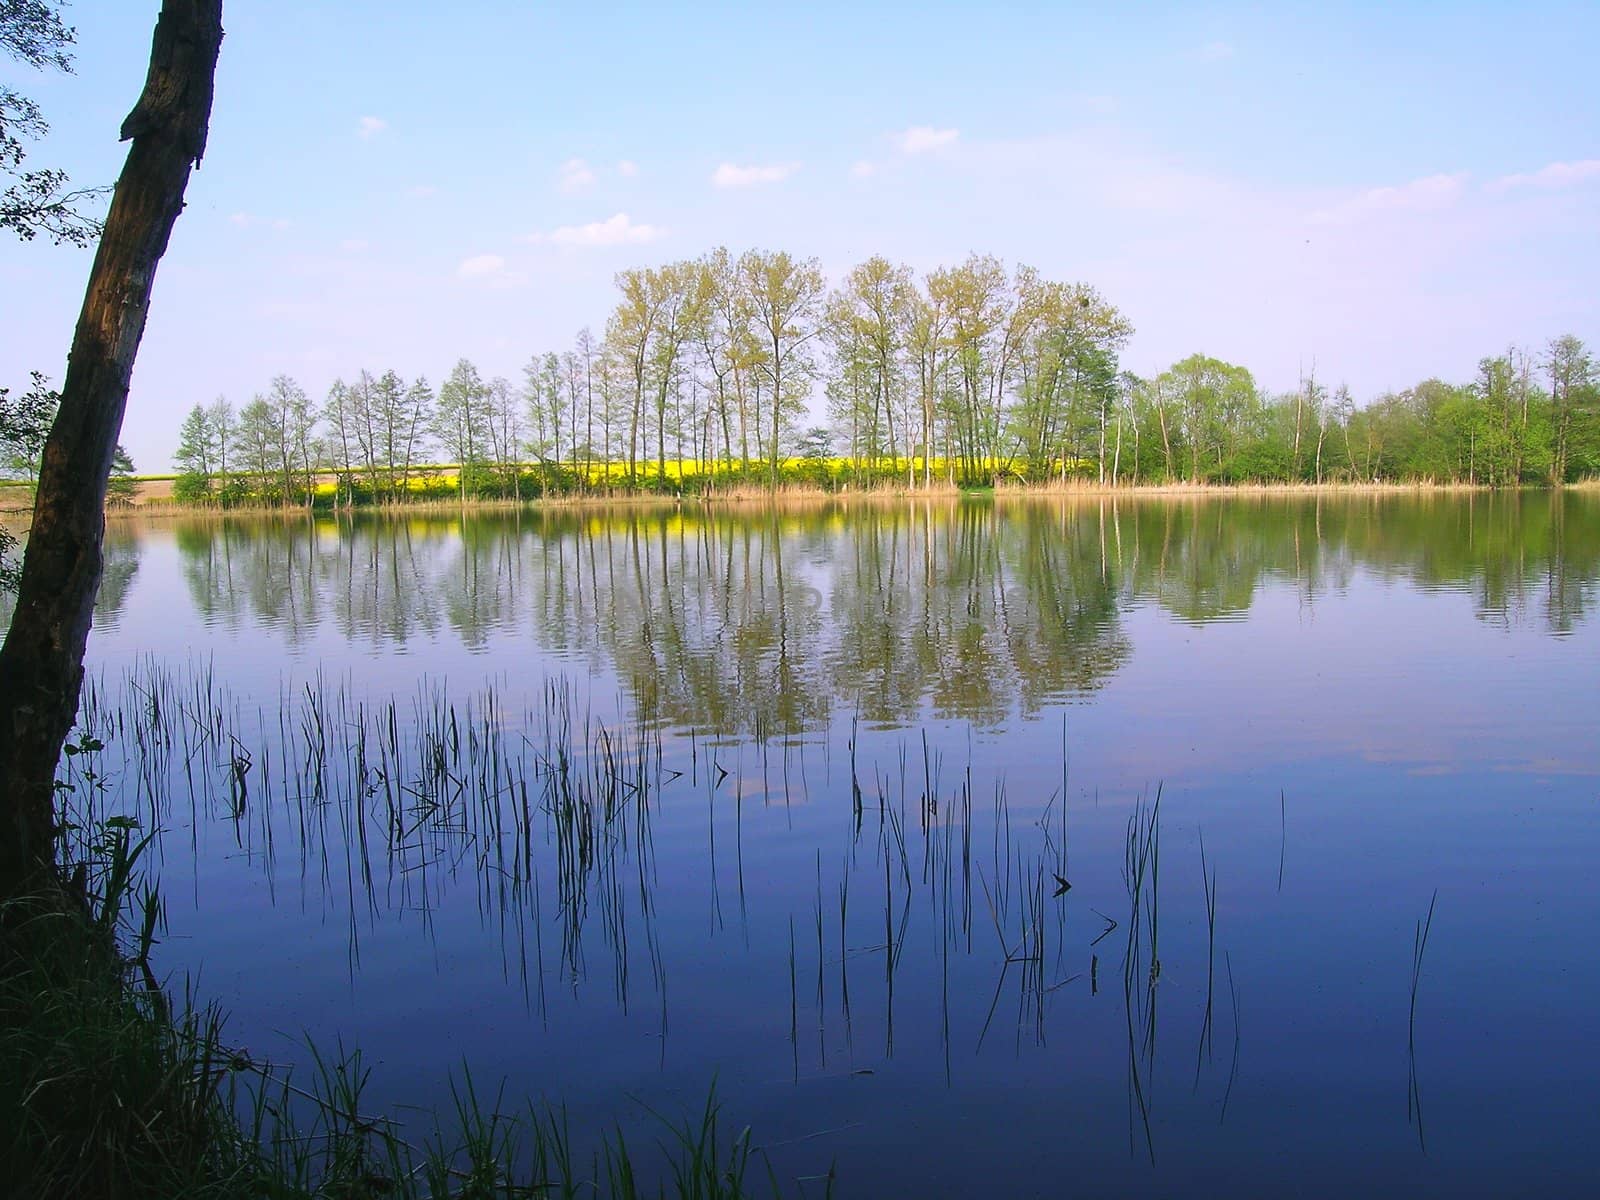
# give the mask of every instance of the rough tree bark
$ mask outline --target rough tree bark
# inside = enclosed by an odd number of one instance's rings
[[[108,212],[73,339],[57,416],[46,442],[15,611],[0,654],[0,896],[34,890],[51,879],[54,824],[53,777],[62,745],[76,717],[85,647],[100,573],[105,498],[111,459],[121,427],[133,363],[145,328],[154,274],[180,210],[190,172],[204,152],[221,37],[221,0],[162,0],[143,94],[121,127],[121,139],[132,143]]]

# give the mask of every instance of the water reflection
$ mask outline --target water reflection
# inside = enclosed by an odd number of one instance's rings
[[[114,627],[120,615],[140,566],[140,541],[135,531],[114,524],[107,527],[102,553],[102,575],[96,603],[95,620],[102,627]]]
[[[874,724],[903,727],[931,715],[992,726],[1103,686],[1132,655],[1126,616],[1147,603],[1195,625],[1241,619],[1268,585],[1291,587],[1305,607],[1346,589],[1356,575],[1469,593],[1483,622],[1566,634],[1592,610],[1600,577],[1600,497],[1582,494],[1366,496],[1296,500],[872,503],[811,505],[787,510],[625,508],[395,518],[369,514],[340,520],[181,521],[170,527],[193,606],[207,624],[267,629],[295,649],[326,627],[357,648],[406,653],[446,636],[477,652],[501,634],[532,638],[534,651],[615,671],[634,704],[666,723],[731,734],[795,733],[822,728],[842,706]],[[141,539],[161,538],[168,527],[116,525],[101,612],[121,605]]]
[[[1093,1194],[1221,1194],[1249,1177],[1261,1192],[1507,1194],[1537,1151],[1552,1194],[1577,1194],[1594,1121],[1570,1089],[1595,1074],[1597,966],[1572,952],[1597,922],[1592,608],[1600,559],[1600,496],[1522,494],[1293,501],[866,503],[795,508],[558,510],[496,516],[119,524],[123,587],[105,593],[85,721],[106,723],[96,771],[145,824],[164,828],[160,876],[174,916],[166,961],[226,995],[247,1041],[300,1029],[359,1042],[403,1074],[392,1098],[408,1105],[455,1061],[571,1101],[576,1125],[609,1123],[622,1094],[673,1107],[715,1073],[736,1113],[773,1137],[784,1178],[838,1164],[843,1194],[1036,1194],[1066,1178]],[[1412,928],[1437,888],[1439,917],[1424,967]]]
[[[900,732],[878,739],[879,752],[813,764],[807,786],[726,746],[708,749],[656,727],[595,721],[579,689],[553,681],[521,711],[492,689],[460,701],[429,685],[408,706],[393,699],[375,704],[319,679],[254,712],[215,675],[144,662],[119,680],[89,679],[81,720],[100,745],[66,767],[79,832],[115,814],[170,834],[158,844],[166,886],[194,895],[187,921],[216,956],[229,896],[264,883],[268,897],[250,916],[265,956],[339,930],[351,988],[381,986],[423,942],[437,955],[476,945],[476,973],[500,973],[538,1027],[651,1015],[662,1075],[701,1071],[697,1057],[667,1067],[668,1046],[718,1031],[694,1028],[711,989],[758,1013],[786,1011],[790,1082],[873,1074],[908,1051],[912,1062],[938,1061],[947,1090],[970,1078],[972,1056],[1003,1064],[1046,1054],[1051,1030],[1072,1037],[1092,1022],[1108,1047],[1125,1032],[1130,1153],[1156,1162],[1157,1001],[1164,960],[1198,975],[1201,946],[1185,929],[1162,933],[1160,796],[1137,802],[1122,839],[1068,858],[1068,804],[1059,792],[1039,811],[1013,807],[1003,773],[989,788],[970,762],[948,761],[924,739],[913,759]],[[1237,1075],[1237,1001],[1228,967],[1236,1049],[1226,1079],[1205,1067],[1213,1003],[1209,988],[1190,1095],[1212,1104]],[[724,920],[717,895],[719,837],[731,846],[739,898]],[[705,804],[705,828],[658,845],[657,823]],[[707,927],[683,900],[696,880],[709,880],[716,919]],[[547,1065],[577,1071],[590,1048],[575,1042],[547,1049]],[[1069,868],[1083,890],[1110,907],[1122,899],[1121,920],[1074,906]],[[1123,1018],[1100,990],[1102,954],[1108,978],[1121,951]],[[797,826],[788,810],[795,792],[814,790],[826,803]],[[772,1054],[772,1021],[741,1032],[749,1055]],[[1207,973],[1216,960],[1213,871],[1207,886]],[[691,1016],[680,1026],[669,1019],[669,970],[688,976],[670,992]],[[488,953],[461,916],[473,911],[494,942]],[[109,786],[80,789],[88,769]]]

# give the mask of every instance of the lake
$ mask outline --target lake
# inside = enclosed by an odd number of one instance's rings
[[[113,519],[89,665],[88,727],[103,731],[104,805],[155,817],[169,932],[155,954],[161,970],[229,1009],[231,1039],[276,1062],[307,1063],[304,1039],[359,1048],[373,1069],[369,1109],[449,1108],[449,1073],[469,1068],[479,1090],[562,1102],[576,1131],[620,1125],[646,1147],[713,1087],[733,1128],[749,1124],[782,1181],[817,1196],[831,1164],[838,1195],[1545,1195],[1600,1189],[1600,959],[1600,819],[1600,493],[1203,499],[865,500],[780,507],[637,507],[275,520]]]

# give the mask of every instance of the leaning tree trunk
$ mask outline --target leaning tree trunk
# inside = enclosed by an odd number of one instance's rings
[[[13,620],[0,651],[0,896],[32,889],[49,878],[53,849],[53,780],[61,746],[75,719],[87,636],[100,575],[105,501],[110,464],[125,409],[131,372],[146,322],[154,274],[180,210],[189,174],[204,152],[221,37],[221,0],[162,0],[144,90],[120,131],[132,143],[107,215],[70,352],[58,413],[46,442]]]

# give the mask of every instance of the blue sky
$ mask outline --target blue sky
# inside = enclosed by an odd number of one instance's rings
[[[320,397],[334,377],[389,366],[438,381],[461,355],[514,380],[531,353],[566,348],[579,327],[603,328],[617,269],[729,248],[774,247],[817,257],[832,279],[873,252],[924,270],[983,251],[1098,287],[1137,327],[1124,362],[1143,373],[1197,350],[1245,364],[1271,389],[1291,388],[1305,367],[1365,399],[1431,375],[1466,380],[1479,357],[1570,331],[1599,344],[1600,216],[1600,5],[1151,5],[985,4],[635,5],[228,0],[210,145],[158,278],[151,320],[135,373],[124,439],[142,469],[167,465],[182,412],[221,393],[241,404],[284,371]],[[111,181],[123,158],[115,131],[141,85],[158,0],[78,0],[66,13],[80,33],[76,75],[50,78],[3,65],[4,78],[40,102],[54,128],[31,161],[67,167],[79,183]],[[87,251],[0,241],[0,383],[17,385],[36,367],[59,381],[89,262]]]

